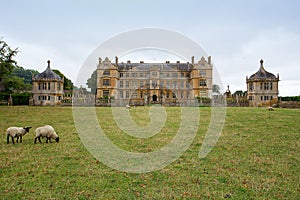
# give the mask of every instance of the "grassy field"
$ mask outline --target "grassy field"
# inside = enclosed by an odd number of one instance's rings
[[[0,111],[0,129],[1,133],[0,146],[0,199],[226,199],[298,199],[300,195],[300,110],[276,109],[273,113],[264,108],[228,108],[224,129],[215,147],[209,155],[202,159],[198,159],[198,153],[209,125],[211,112],[209,108],[200,108],[200,126],[196,136],[190,148],[177,160],[162,170],[141,174],[136,174],[117,171],[106,166],[91,156],[82,144],[74,126],[72,107],[11,107],[1,106]],[[146,139],[138,139],[127,135],[118,128],[114,120],[110,108],[97,108],[97,116],[102,127],[112,141],[121,148],[134,152],[149,152],[159,149],[171,141],[175,134],[180,122],[180,108],[165,108],[168,116],[165,126],[160,133],[153,137]],[[45,138],[42,144],[34,144],[34,128],[45,124],[50,124],[55,128],[60,137],[60,143],[45,144]],[[24,136],[22,144],[6,144],[6,137],[5,130],[10,126],[27,126],[28,124],[33,127],[29,133]],[[149,107],[139,107],[130,111],[131,115],[137,124],[143,126],[150,122],[148,115]]]

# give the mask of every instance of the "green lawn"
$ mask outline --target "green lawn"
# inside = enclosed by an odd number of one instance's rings
[[[126,173],[109,168],[97,160],[85,149],[76,131],[71,107],[40,107],[16,106],[10,107],[0,106],[0,129],[1,133],[0,146],[0,199],[200,199],[298,199],[300,195],[300,110],[278,109],[272,112],[264,108],[227,108],[227,114],[224,129],[215,147],[209,155],[202,159],[198,159],[198,153],[205,136],[210,120],[210,108],[200,108],[200,126],[193,142],[189,149],[177,160],[162,170],[141,174]],[[110,108],[97,108],[97,116],[102,128],[113,143],[128,151],[137,152],[149,152],[157,150],[170,142],[175,135],[180,123],[180,108],[172,107],[166,108],[167,116],[166,123],[161,132],[151,138],[139,139],[127,135],[118,127],[114,119]],[[42,144],[34,144],[34,128],[50,123],[55,128],[60,137],[60,143],[45,144],[45,138]],[[31,131],[23,137],[23,144],[6,144],[6,129],[10,126],[32,126]],[[139,125],[144,126],[150,123],[148,112],[150,107],[139,107],[130,110],[132,119]]]

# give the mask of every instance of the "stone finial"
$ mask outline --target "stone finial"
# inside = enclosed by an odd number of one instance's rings
[[[192,56],[191,59],[192,64],[194,64],[194,56]]]
[[[99,56],[99,64],[103,63],[102,62],[102,60]]]
[[[263,66],[263,62],[264,62],[262,58],[260,61],[260,69],[259,69],[262,73],[266,73],[266,72]]]
[[[50,67],[50,60],[48,60],[47,62],[49,69]]]
[[[260,60],[261,67],[263,67],[263,59]]]

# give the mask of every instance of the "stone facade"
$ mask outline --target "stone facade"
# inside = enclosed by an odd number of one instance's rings
[[[50,61],[46,62],[48,63],[47,69],[43,72],[33,77],[32,78],[32,105],[60,105],[64,94],[63,85],[65,80],[51,70],[50,65]]]
[[[196,63],[194,63],[194,57],[192,57],[191,62],[183,63],[178,62],[174,63],[167,61],[164,63],[145,63],[142,61],[139,63],[132,63],[128,60],[127,63],[118,63],[118,57],[113,64],[107,57],[103,62],[100,58],[97,68],[97,98],[101,99],[105,98],[109,100],[112,99],[120,105],[127,103],[131,105],[137,105],[158,104],[167,105],[174,104],[178,105],[187,104],[197,97],[207,97],[211,98],[212,92],[212,71],[213,67],[211,61],[210,55],[207,60],[203,57]]]
[[[260,63],[260,67],[258,71],[254,74],[249,77],[251,78],[246,77],[247,89],[247,97],[249,101],[249,105],[252,106],[262,106],[267,105],[272,106],[272,105],[277,103],[278,101],[278,96],[279,92],[278,87],[279,78],[279,74],[277,74],[277,77],[273,74],[266,71],[263,66],[263,60],[261,60]]]

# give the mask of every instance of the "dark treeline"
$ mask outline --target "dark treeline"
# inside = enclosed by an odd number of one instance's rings
[[[278,98],[282,101],[300,101],[300,96],[288,96],[284,97],[280,97]]]

